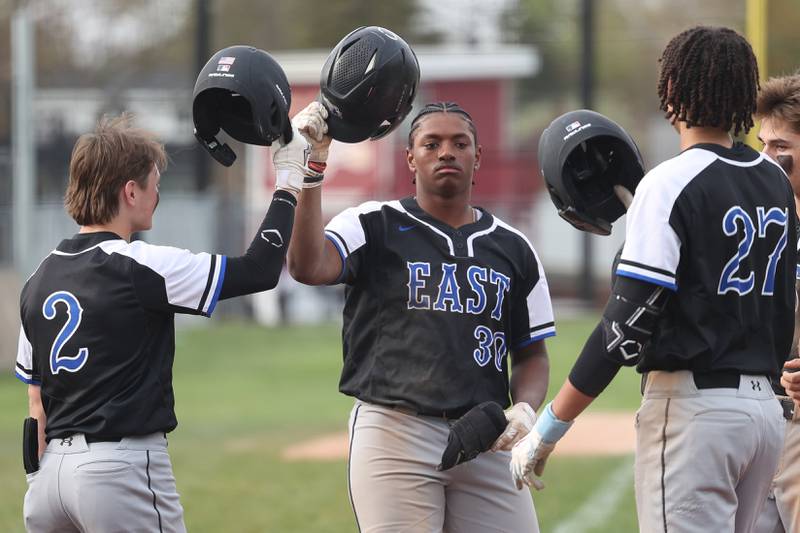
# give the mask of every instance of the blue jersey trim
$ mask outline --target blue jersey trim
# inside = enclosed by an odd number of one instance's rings
[[[537,335],[526,340],[517,345],[515,349],[519,349],[529,345],[536,341],[545,339],[546,338],[556,336],[556,331],[551,331]]]
[[[333,284],[341,283],[344,275],[345,267],[345,256],[344,252],[339,245],[335,239],[326,233],[325,236],[334,246],[339,254],[341,259],[341,270],[339,275]]]
[[[17,372],[15,371],[14,373],[15,377],[24,383],[30,385],[41,385],[41,382],[33,379],[29,379],[23,376]]]
[[[800,265],[797,265],[796,268],[796,278],[799,279],[800,279]]]
[[[213,297],[208,309],[207,316],[211,316],[216,306],[222,286],[224,282],[225,274],[226,270],[227,256],[222,254],[221,258],[220,271],[218,276],[218,280]]]
[[[650,277],[635,273],[630,272],[620,269],[618,269],[616,273],[621,276],[640,280],[663,287],[669,289],[676,292],[678,288],[676,284],[668,282],[658,279]]]

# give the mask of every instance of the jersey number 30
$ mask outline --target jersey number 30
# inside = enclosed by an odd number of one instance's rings
[[[718,288],[718,294],[724,294],[729,291],[734,291],[742,295],[747,294],[753,290],[755,282],[755,276],[752,270],[746,277],[742,277],[741,264],[749,255],[756,235],[756,226],[748,213],[740,206],[735,206],[727,211],[722,222],[723,232],[728,236],[733,236],[737,234],[737,226],[741,225],[744,235],[738,246],[737,253],[726,264],[722,271]],[[775,282],[775,276],[779,260],[787,244],[787,229],[788,215],[787,210],[773,207],[768,210],[761,206],[757,208],[758,221],[757,236],[762,239],[766,238],[767,228],[774,223],[781,232],[777,242],[767,261],[764,281],[762,285],[761,294],[767,296],[773,295]]]
[[[58,291],[49,295],[43,305],[43,315],[48,320],[53,320],[58,314],[57,304],[64,303],[67,315],[67,320],[56,337],[51,347],[49,360],[51,373],[55,375],[62,369],[68,372],[77,372],[84,366],[88,357],[88,349],[84,347],[80,348],[75,356],[63,355],[61,352],[64,346],[75,333],[80,325],[83,311],[79,301],[73,294],[67,291]]]

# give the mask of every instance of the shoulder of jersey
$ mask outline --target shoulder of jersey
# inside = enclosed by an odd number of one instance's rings
[[[389,201],[381,201],[371,200],[355,206],[346,209],[342,212],[349,212],[358,215],[379,211],[385,206],[391,207],[399,211],[404,211],[400,205],[399,200]]]
[[[664,188],[673,189],[677,184],[681,189],[691,180],[717,159],[717,155],[710,151],[697,148],[691,148],[659,164],[646,173],[637,187],[637,194],[644,190],[658,190]]]
[[[516,241],[523,245],[536,255],[536,253],[532,243],[528,237],[521,231],[494,215],[492,215],[494,219],[493,227],[495,226],[511,233],[518,237]]]
[[[150,268],[159,269],[168,264],[174,264],[175,261],[181,262],[187,260],[194,255],[188,250],[176,247],[152,244],[144,241],[134,241],[129,243],[121,239],[119,240],[112,240],[103,242],[99,246],[106,254],[114,254],[114,253],[128,257],[137,263]]]

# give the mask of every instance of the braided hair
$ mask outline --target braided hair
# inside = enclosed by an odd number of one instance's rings
[[[668,43],[659,60],[661,66],[658,87],[658,94],[661,102],[660,109],[666,112],[665,119],[685,121],[687,127],[717,127],[729,132],[732,128],[736,136],[741,131],[747,132],[754,124],[752,116],[756,108],[756,99],[759,86],[758,66],[751,45],[740,35],[730,28],[698,26],[678,34]]]
[[[456,113],[462,116],[467,123],[469,129],[473,137],[476,147],[478,142],[477,137],[477,130],[471,117],[468,112],[461,108],[459,104],[449,101],[429,103],[419,111],[412,121],[408,136],[408,147],[413,147],[413,138],[416,131],[420,126],[420,122],[423,117],[432,113]]]

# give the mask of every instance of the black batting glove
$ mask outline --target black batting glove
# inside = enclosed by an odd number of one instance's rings
[[[498,403],[489,401],[477,405],[460,418],[451,426],[446,447],[441,458],[441,462],[437,467],[437,471],[444,471],[464,462],[474,459],[479,453],[489,450],[493,444],[506,428],[507,422],[503,409]]]

